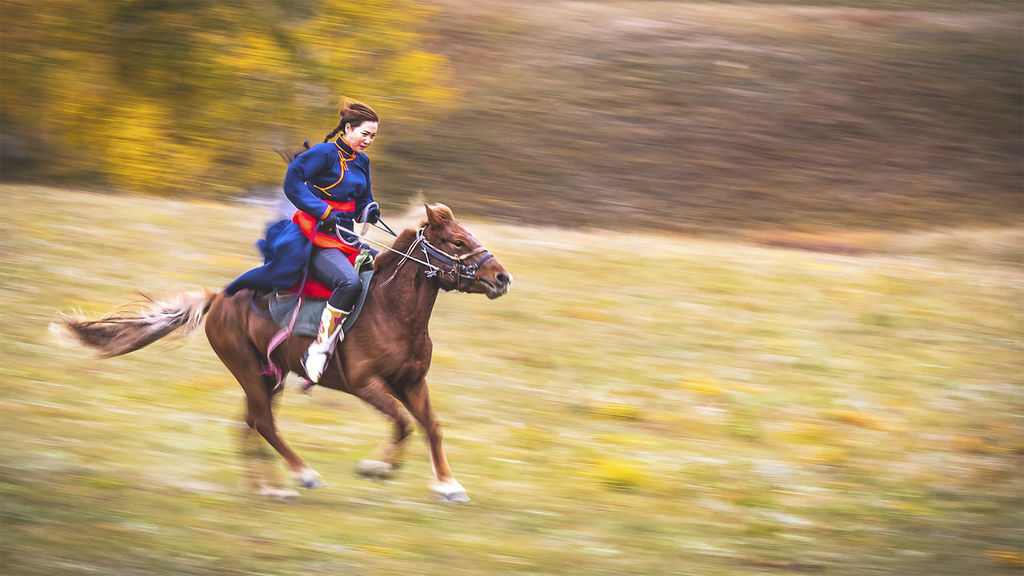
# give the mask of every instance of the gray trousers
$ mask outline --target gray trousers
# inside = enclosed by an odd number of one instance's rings
[[[334,290],[328,300],[329,304],[336,309],[348,312],[353,307],[360,293],[360,279],[353,266],[342,251],[337,249],[326,249],[314,246],[310,261],[310,273],[314,279]]]

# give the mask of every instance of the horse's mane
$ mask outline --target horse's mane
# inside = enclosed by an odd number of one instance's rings
[[[378,273],[394,264],[403,258],[397,253],[402,253],[406,252],[415,240],[416,234],[416,230],[412,229],[407,229],[400,233],[392,245],[390,250],[384,250],[374,258],[374,270]]]
[[[406,229],[398,236],[392,246],[392,251],[385,250],[374,259],[374,268],[375,272],[379,272],[392,265],[398,260],[402,258],[397,252],[406,252],[415,240],[416,234],[416,230],[412,229]],[[447,205],[436,203],[430,206],[432,210],[443,219],[447,220],[454,221],[454,216],[452,211]],[[428,223],[425,221],[420,224],[421,228]]]

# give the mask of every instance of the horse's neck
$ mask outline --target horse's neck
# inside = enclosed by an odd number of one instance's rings
[[[439,290],[436,282],[426,276],[422,265],[412,261],[406,261],[403,265],[400,261],[374,273],[376,284],[373,288],[375,299],[383,306],[385,313],[395,321],[407,327],[411,333],[425,333]]]

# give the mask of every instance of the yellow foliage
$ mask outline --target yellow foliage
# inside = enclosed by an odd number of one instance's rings
[[[597,322],[608,322],[611,318],[605,311],[593,308],[585,307],[574,307],[568,313],[574,318]]]
[[[861,427],[876,430],[883,430],[886,428],[883,420],[875,415],[854,410],[839,409],[825,410],[825,416],[831,419],[855,425]]]
[[[389,557],[396,557],[401,556],[401,552],[393,548],[384,546],[367,545],[362,547],[361,549],[371,555]]]
[[[990,550],[985,553],[991,559],[1001,563],[1017,567],[1024,567],[1024,557],[1020,552],[1005,550]]]
[[[600,436],[598,440],[602,446],[614,446],[638,448],[649,448],[658,446],[658,443],[646,437],[629,434],[617,434],[605,434]]]
[[[626,404],[614,402],[607,402],[596,405],[592,409],[592,413],[602,416],[613,419],[631,421],[640,419],[641,415],[641,411],[638,407]]]
[[[148,6],[92,0],[33,2],[6,0],[0,30],[12,52],[5,55],[0,83],[3,129],[55,176],[99,179],[122,189],[167,195],[182,193],[221,196],[260,185],[279,184],[284,170],[270,146],[317,138],[335,126],[337,99],[343,95],[370,102],[384,118],[422,116],[430,108],[444,109],[456,95],[450,85],[447,59],[424,49],[423,25],[434,10],[414,0],[328,0],[307,13],[285,4],[213,3],[158,3]]]
[[[708,395],[719,395],[725,392],[724,386],[721,383],[710,380],[695,380],[693,381],[687,381],[683,383],[684,388],[693,392]]]
[[[96,134],[108,143],[108,153],[103,156],[105,170],[116,184],[129,188],[139,183],[153,184],[166,181],[170,184],[187,170],[174,171],[174,162],[170,160],[171,155],[162,149],[162,128],[165,123],[164,110],[151,100],[123,100],[111,113],[111,123],[104,125],[108,132]]]
[[[801,459],[810,463],[826,465],[838,465],[845,462],[850,458],[848,453],[844,448],[833,446],[817,446]]]
[[[897,501],[892,503],[891,507],[902,512],[914,515],[933,515],[932,511],[921,505],[910,502]]]
[[[979,438],[968,436],[955,436],[951,438],[951,444],[954,449],[962,452],[979,453],[989,452],[996,449],[989,445],[983,440]]]
[[[793,441],[808,443],[822,442],[831,439],[834,433],[832,429],[817,423],[807,422],[793,422],[789,424],[789,429],[786,433],[786,436]]]
[[[543,448],[551,444],[552,438],[551,432],[534,427],[524,425],[513,428],[510,432],[511,443],[519,447],[531,450],[535,450]]]
[[[633,491],[649,485],[650,481],[646,473],[633,463],[617,460],[608,459],[594,462],[589,472],[598,482],[607,487],[619,491]]]

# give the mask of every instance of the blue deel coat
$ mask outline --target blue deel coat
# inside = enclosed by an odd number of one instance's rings
[[[284,193],[297,208],[319,220],[325,216],[329,201],[341,203],[354,202],[354,211],[345,213],[349,220],[359,214],[373,200],[369,158],[363,153],[355,154],[342,139],[338,138],[335,142],[318,144],[297,157],[288,167],[284,182]]]
[[[328,202],[354,202],[354,211],[345,213],[348,228],[352,229],[351,218],[360,213],[373,199],[368,156],[364,153],[354,154],[349,146],[339,137],[335,142],[318,144],[294,159],[288,167],[283,185],[286,196],[300,210],[320,220],[327,211]],[[302,281],[305,268],[310,258],[312,244],[297,225],[289,220],[281,220],[268,226],[264,239],[256,243],[264,258],[264,264],[245,273],[228,285],[225,291],[231,295],[243,289],[274,290],[291,287]]]
[[[297,225],[290,220],[281,220],[268,226],[264,239],[256,243],[264,258],[264,265],[250,270],[234,280],[225,290],[229,296],[243,289],[266,290],[276,290],[290,287],[302,281],[305,268],[310,258],[312,244]]]

